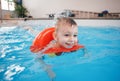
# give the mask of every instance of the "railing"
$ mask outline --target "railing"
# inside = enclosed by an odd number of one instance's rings
[[[104,18],[109,19],[107,18],[115,19],[113,18],[120,19],[120,13],[107,13],[107,14],[95,12],[81,11],[79,11],[71,10],[72,13],[76,15],[75,16],[74,18],[91,18],[89,19],[94,18],[99,18],[97,19],[102,18]]]

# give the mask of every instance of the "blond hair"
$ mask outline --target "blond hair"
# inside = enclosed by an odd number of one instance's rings
[[[72,18],[65,17],[61,17],[63,18],[58,18],[58,20],[56,24],[56,31],[58,31],[59,27],[63,27],[63,26],[67,25],[71,27],[74,25],[78,25],[77,24]]]

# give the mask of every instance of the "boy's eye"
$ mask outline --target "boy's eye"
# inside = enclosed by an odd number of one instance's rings
[[[65,34],[64,36],[69,36],[69,34]]]
[[[77,35],[74,35],[74,37],[77,37]]]

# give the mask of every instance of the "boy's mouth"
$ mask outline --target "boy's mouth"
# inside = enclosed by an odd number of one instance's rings
[[[71,42],[64,43],[68,46],[71,47],[75,44],[73,42],[69,43]]]

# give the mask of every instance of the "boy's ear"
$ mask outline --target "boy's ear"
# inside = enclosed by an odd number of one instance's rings
[[[56,32],[53,32],[53,36],[54,40],[57,40],[56,36]]]

